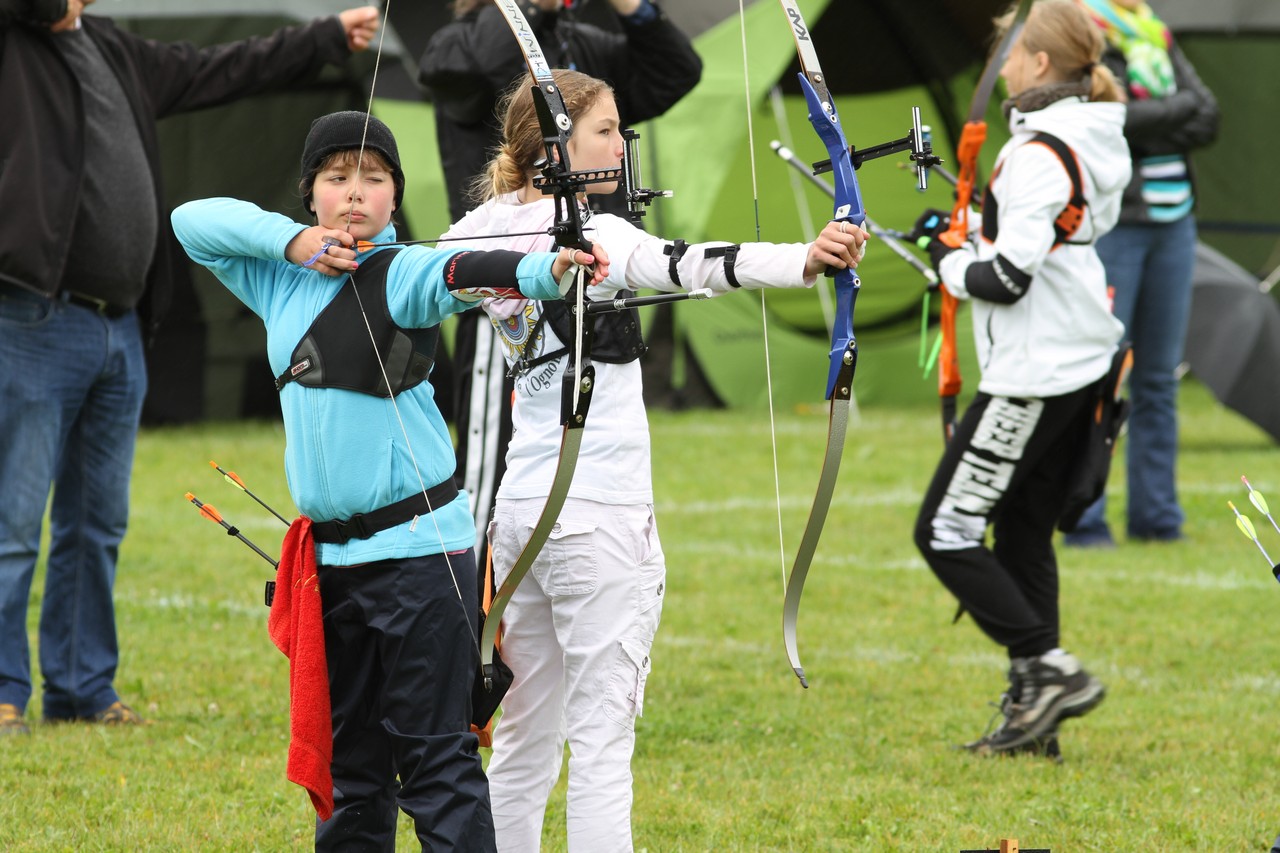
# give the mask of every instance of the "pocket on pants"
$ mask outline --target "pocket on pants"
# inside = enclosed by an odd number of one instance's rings
[[[665,592],[665,558],[660,549],[650,554],[649,559],[637,566],[637,581],[635,593],[637,597],[637,614],[635,627],[628,633],[651,646],[660,621]]]
[[[609,719],[629,729],[634,727],[635,717],[642,716],[646,681],[651,668],[649,653],[650,644],[636,639],[623,637],[618,643],[618,651],[606,691],[604,710]]]
[[[543,565],[540,570],[535,565],[535,572],[541,575],[539,579],[544,590],[549,595],[580,595],[595,592],[598,582],[598,564],[595,537],[598,524],[592,521],[562,519],[555,524],[541,553]]]
[[[34,328],[45,325],[54,314],[54,303],[52,299],[24,290],[16,285],[0,284],[0,325],[9,325]]]

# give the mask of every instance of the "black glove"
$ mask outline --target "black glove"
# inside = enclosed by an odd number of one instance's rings
[[[918,218],[908,234],[908,238],[922,249],[927,248],[929,242],[948,229],[950,225],[950,213],[932,208],[925,210]]]
[[[951,226],[951,214],[945,211],[928,208],[916,221],[907,235],[907,239],[911,240],[922,249],[929,253],[929,262],[936,273],[943,258],[955,251],[954,247],[950,246],[938,239],[938,234],[945,234]]]

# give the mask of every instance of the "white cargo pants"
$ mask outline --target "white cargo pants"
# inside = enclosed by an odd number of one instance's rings
[[[515,679],[503,702],[488,773],[498,848],[503,853],[532,853],[539,850],[546,801],[560,774],[566,738],[570,749],[567,806],[568,849],[573,853],[631,851],[632,760],[635,718],[641,714],[652,643],[660,618],[665,588],[665,563],[651,506],[617,506],[569,498],[548,541],[506,609],[501,652]],[[499,501],[490,531],[496,583],[501,585],[535,526],[544,503],[540,500]]]

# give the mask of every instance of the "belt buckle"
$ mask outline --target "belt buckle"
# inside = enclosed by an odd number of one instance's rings
[[[344,544],[353,539],[366,539],[371,535],[366,529],[363,513],[357,513],[345,521],[336,522],[337,529],[336,533],[340,540],[338,544]]]
[[[84,307],[91,307],[99,316],[108,316],[111,308],[110,304],[105,300],[80,294],[73,294],[79,299],[88,304]]]
[[[106,300],[73,291],[67,290],[60,293],[60,298],[64,301],[78,305],[94,312],[100,316],[111,318],[122,316],[124,312],[115,308]]]

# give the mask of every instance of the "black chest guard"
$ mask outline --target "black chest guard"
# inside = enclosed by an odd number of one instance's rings
[[[637,312],[632,307],[620,311],[601,313],[589,318],[593,323],[593,334],[590,354],[593,360],[604,363],[622,364],[637,360],[647,351]],[[566,302],[557,300],[541,302],[541,314],[533,331],[529,336],[526,348],[531,347],[538,338],[542,324],[548,323],[560,341],[571,341],[574,334],[574,319]],[[566,345],[531,360],[521,357],[513,367],[513,373],[519,373],[541,364],[558,358],[570,351]],[[627,292],[622,290],[618,296],[624,296]]]
[[[397,326],[390,316],[386,292],[386,273],[398,249],[384,249],[366,258],[315,320],[292,353],[291,366],[274,381],[279,392],[291,381],[309,387],[345,389],[380,397],[390,397],[415,386],[428,378],[439,336],[439,327],[406,330]],[[381,367],[370,342],[370,329],[382,362]],[[368,330],[361,315],[361,304],[368,321]],[[388,390],[383,371],[392,385]]]
[[[1027,144],[1042,144],[1049,148],[1060,160],[1071,182],[1072,194],[1067,204],[1055,220],[1054,227],[1055,237],[1052,250],[1065,243],[1075,245],[1090,245],[1093,241],[1076,241],[1072,239],[1082,224],[1087,206],[1079,163],[1073,150],[1057,137],[1045,132],[1037,132]],[[995,180],[1000,171],[998,167],[993,174],[984,193],[982,206],[983,216],[981,232],[984,239],[994,243],[999,231],[999,213],[996,199],[990,191],[990,183]]]

